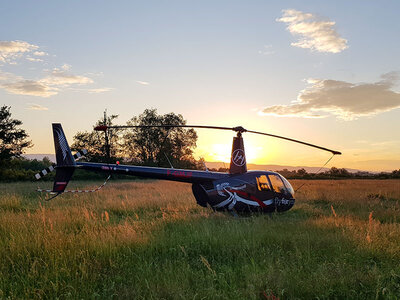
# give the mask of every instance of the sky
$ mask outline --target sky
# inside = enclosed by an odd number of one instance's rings
[[[53,153],[51,122],[61,122],[69,142],[78,131],[90,131],[105,109],[111,114],[119,114],[118,121],[121,125],[148,108],[156,108],[160,114],[172,112],[182,114],[190,125],[242,126],[248,129],[286,136],[343,152],[327,165],[375,171],[400,169],[400,76],[399,1],[173,1],[7,1],[2,4],[0,12],[0,105],[11,106],[12,116],[21,120],[34,145],[27,153]],[[247,133],[244,138],[248,163],[302,166],[321,166],[331,154],[301,145]],[[199,137],[195,154],[209,161],[229,161],[233,132],[197,130]]]

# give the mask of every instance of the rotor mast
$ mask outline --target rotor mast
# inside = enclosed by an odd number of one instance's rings
[[[242,174],[247,172],[247,166],[244,146],[244,142],[242,136],[242,132],[243,132],[247,131],[242,127],[236,127],[233,129],[237,132],[237,136],[233,138],[231,157],[229,173],[232,174]]]

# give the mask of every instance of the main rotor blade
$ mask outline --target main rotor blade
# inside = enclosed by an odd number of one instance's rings
[[[117,128],[122,128],[120,129],[129,128],[197,128],[210,129],[231,130],[236,131],[235,128],[237,127],[222,127],[216,126],[196,125],[129,125],[111,126],[107,126],[101,125],[96,127],[95,126],[94,130],[103,131],[108,129]]]
[[[323,150],[330,152],[335,155],[339,155],[343,154],[341,152],[330,149],[312,144],[305,142],[277,135],[270,134],[261,132],[247,130],[246,132],[258,134],[268,136],[286,140],[289,141],[299,143],[308,146]]]
[[[110,126],[106,126],[102,125],[94,128],[95,130],[104,131],[108,129],[117,128],[196,128],[209,129],[230,130],[242,133],[246,132],[263,135],[281,139],[297,143],[316,148],[322,150],[330,152],[335,155],[341,155],[341,152],[330,149],[309,143],[294,139],[277,135],[266,133],[255,131],[248,130],[242,127],[243,126],[231,127],[210,126],[202,125],[132,125]]]

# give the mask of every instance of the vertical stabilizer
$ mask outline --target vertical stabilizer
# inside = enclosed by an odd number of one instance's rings
[[[243,140],[242,135],[239,131],[236,138],[235,136],[233,139],[231,158],[229,174],[242,174],[247,172],[246,156],[245,155],[244,144]]]
[[[55,149],[57,166],[75,166],[76,164],[75,160],[72,154],[64,133],[61,124],[57,123],[52,123],[54,140]]]
[[[76,164],[75,160],[72,154],[64,133],[61,124],[57,123],[52,124],[53,129],[54,143],[55,147],[56,159],[56,172],[55,179],[52,192],[63,193],[66,187],[74,172]]]

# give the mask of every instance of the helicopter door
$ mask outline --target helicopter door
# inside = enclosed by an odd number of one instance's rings
[[[281,198],[286,198],[288,197],[288,193],[286,188],[283,182],[279,176],[274,174],[270,174],[269,176],[270,182],[271,180],[272,187],[275,193],[276,197]]]
[[[257,185],[257,187],[259,191],[270,191],[272,190],[266,175],[262,175],[258,177],[256,177]]]
[[[255,196],[259,198],[260,200],[265,201],[271,200],[275,198],[275,195],[267,176],[265,175],[261,175],[256,177],[257,190]],[[264,208],[264,211],[271,211],[275,210],[275,206],[273,205],[267,204],[269,208]]]

